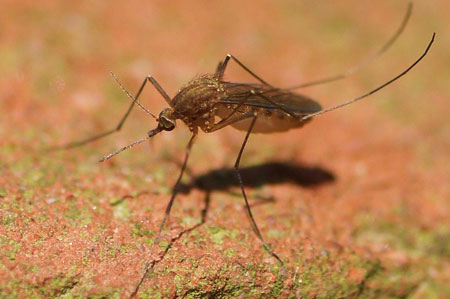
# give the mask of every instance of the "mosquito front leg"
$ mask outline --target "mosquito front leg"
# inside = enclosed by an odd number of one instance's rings
[[[164,90],[153,77],[149,75],[145,78],[138,91],[138,92],[134,98],[121,84],[113,73],[112,75],[117,82],[118,82],[120,86],[132,100],[132,101],[126,112],[121,119],[115,128],[99,134],[80,141],[73,142],[65,145],[53,147],[49,149],[49,151],[58,150],[63,150],[82,146],[86,144],[97,140],[112,134],[121,130],[121,129],[136,103],[139,103],[138,100],[148,80],[154,86],[165,99],[170,104],[170,98]],[[145,111],[151,115],[156,119],[156,117],[144,107],[139,104]]]
[[[170,214],[171,209],[174,202],[174,200],[178,192],[179,183],[180,183],[187,165],[191,149],[197,135],[196,131],[190,139],[188,144],[186,148],[186,152],[184,161],[178,178],[174,186],[170,200],[167,207],[166,206],[165,214],[156,238],[154,243],[158,243],[159,240],[163,229],[166,222]]]
[[[151,253],[154,245],[159,243],[161,237],[162,231],[168,218],[176,196],[178,192],[179,185],[183,176],[183,174],[186,168],[192,146],[194,142],[198,132],[194,132],[186,148],[186,152],[184,161],[178,178],[174,186],[170,200],[166,208],[165,213],[163,220],[160,225],[158,232],[155,238],[153,243],[150,248],[150,253]],[[144,264],[144,269],[140,279],[138,283],[130,296],[132,297],[136,295],[148,272],[152,263],[148,259]],[[206,217],[206,211],[205,214]],[[203,215],[202,218],[203,220]]]
[[[248,130],[243,143],[241,147],[237,158],[234,167],[238,181],[240,185],[243,196],[245,201],[247,213],[249,217],[251,225],[255,233],[262,243],[264,247],[273,257],[277,259],[279,263],[283,266],[284,264],[279,256],[275,253],[274,253],[270,247],[265,241],[256,223],[252,214],[245,190],[241,175],[239,171],[239,166],[241,157],[246,144],[257,119],[257,115],[254,115],[251,123]]]

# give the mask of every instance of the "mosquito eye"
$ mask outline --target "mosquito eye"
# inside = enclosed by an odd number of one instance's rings
[[[160,117],[160,123],[164,129],[164,130],[169,131],[173,130],[175,127],[175,125],[173,121],[168,119],[165,117]]]

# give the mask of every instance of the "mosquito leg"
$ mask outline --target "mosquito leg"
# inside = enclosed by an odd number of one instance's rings
[[[252,227],[257,236],[263,244],[264,248],[275,258],[276,258],[281,265],[285,265],[284,264],[278,255],[272,251],[270,247],[265,241],[256,223],[252,214],[245,190],[239,169],[240,160],[244,149],[257,118],[257,115],[254,115],[251,123],[239,152],[239,153],[234,166],[236,173],[237,178],[240,185],[241,189],[245,202],[247,211],[250,221]]]
[[[243,119],[253,116],[253,112],[249,112],[246,114],[234,117],[233,116],[238,110],[238,109],[244,105],[246,100],[252,95],[256,95],[260,96],[268,102],[296,119],[300,118],[274,101],[273,101],[268,97],[263,94],[265,93],[256,93],[256,92],[252,90],[247,96],[242,98],[239,103],[226,117],[221,120],[211,128],[208,132],[212,132],[216,130],[220,129],[230,124]],[[246,116],[243,115],[248,115]]]
[[[377,92],[387,86],[391,84],[406,74],[418,64],[428,53],[431,47],[434,42],[436,34],[433,33],[432,37],[425,50],[421,56],[417,59],[409,67],[393,78],[372,90],[362,95],[344,102],[328,108],[319,111],[314,113],[309,114],[300,118],[301,121],[305,121],[311,118],[328,112],[342,107],[363,99]]]
[[[197,135],[197,132],[194,132],[188,143],[186,150],[185,158],[178,178],[174,186],[170,200],[166,208],[165,213],[163,220],[160,225],[157,235],[153,243],[150,248],[150,253],[151,253],[154,245],[159,243],[162,231],[168,218],[176,196],[178,192],[178,187],[181,180],[184,172],[186,168],[187,162],[189,158],[190,151]],[[149,259],[144,263],[144,270],[139,281],[131,295],[132,298],[135,294],[136,295],[148,272],[152,264]],[[202,219],[204,218],[202,215]],[[206,211],[205,214],[206,216]]]
[[[322,84],[339,80],[347,77],[358,71],[388,50],[392,45],[398,38],[404,30],[408,22],[411,15],[413,4],[410,2],[404,17],[399,27],[391,38],[379,49],[371,55],[355,66],[351,68],[343,73],[333,76],[305,83],[287,88],[284,90],[289,90],[302,88],[310,86]],[[220,63],[217,69],[216,73],[216,77],[220,80],[222,79],[225,69],[230,58],[232,59],[241,67],[260,82],[270,87],[274,87],[268,83],[260,77],[253,72],[234,56],[228,53],[223,63]]]
[[[171,99],[165,91],[154,78],[155,77],[149,76],[147,78],[158,91],[163,97],[170,106],[171,100]]]
[[[230,59],[232,59],[241,67],[251,75],[263,84],[273,88],[275,88],[257,75],[246,66],[234,56],[231,54],[227,54],[222,64],[221,62],[218,67],[215,75],[218,80],[221,80],[222,78],[228,63]]]
[[[201,220],[200,224],[204,224],[206,221],[206,217],[209,209],[210,203],[211,191],[206,191],[205,198],[205,206],[203,210],[201,212]]]
[[[167,153],[163,153],[162,160],[168,163],[172,163],[179,167],[181,169],[183,164],[183,160],[179,160],[175,157]],[[190,177],[190,178],[194,178],[195,177],[195,173],[187,166],[186,165],[185,174],[186,175]]]
[[[243,105],[244,105],[246,100],[253,95],[255,95],[259,96],[269,103],[288,114],[296,119],[301,119],[296,115],[276,102],[270,99],[271,98],[267,96],[264,94],[270,92],[281,89],[278,89],[275,88],[273,89],[262,92],[251,90],[247,96],[242,98],[239,102],[238,106],[236,106],[229,115],[220,121],[219,123],[223,122],[229,118]]]
[[[274,87],[261,78],[252,71],[241,62],[237,58],[231,54],[227,54],[226,58],[225,58],[223,63],[220,63],[216,72],[216,77],[219,81],[222,79],[224,72],[229,60],[232,59],[240,66],[256,79],[262,83],[272,88],[270,91],[280,90],[280,88]],[[256,93],[253,91],[245,98],[243,100],[240,104],[241,106],[245,101],[245,100],[253,94],[257,94],[264,98],[267,101],[293,117],[299,119],[296,115],[286,109],[277,103],[271,100],[262,93]],[[234,111],[227,117],[230,117],[236,111]],[[237,110],[240,106],[234,109]],[[226,119],[225,117],[222,121]]]
[[[152,76],[147,76],[144,80],[139,89],[138,92],[134,98],[126,91],[127,95],[132,99],[132,103],[130,105],[128,109],[121,119],[118,124],[115,128],[97,135],[88,138],[80,141],[74,142],[64,145],[60,146],[56,146],[48,149],[49,151],[58,150],[63,150],[82,146],[86,144],[97,140],[119,131],[120,131],[123,125],[131,112],[133,107],[138,101],[138,99],[142,92],[148,80],[154,86],[165,99],[169,104],[170,100],[168,95],[158,83]],[[120,85],[123,90],[125,90],[122,85]],[[116,81],[118,80],[114,75]]]
[[[223,62],[221,61],[220,60],[216,69],[215,76],[217,78],[219,78],[218,76],[220,75],[220,80],[223,76],[224,69],[223,66]]]
[[[381,47],[375,52],[371,55],[366,58],[361,62],[344,72],[340,74],[309,82],[304,83],[286,88],[283,89],[288,90],[298,89],[321,84],[337,81],[345,78],[355,73],[387,51],[403,32],[410,18],[413,6],[413,2],[410,2],[404,17],[399,27],[390,39]]]
[[[283,106],[272,100],[263,93],[258,93],[256,94],[260,96],[268,102],[286,113],[296,119],[300,119],[299,117],[292,112],[285,108]]]
[[[233,115],[244,105],[246,101],[250,96],[254,94],[254,92],[250,92],[247,96],[242,98],[239,102],[237,106],[225,117],[218,122],[219,123],[214,124],[213,128],[210,129],[209,132],[212,132],[222,128],[230,124],[231,123],[238,121],[243,116],[237,116],[236,118],[237,120],[232,119]],[[245,115],[252,116],[253,116],[253,112],[249,112]],[[248,117],[243,117],[246,118]]]
[[[367,93],[339,104],[323,110],[300,117],[297,116],[274,101],[273,101],[263,93],[253,93],[262,97],[268,102],[295,118],[301,121],[305,121],[315,116],[326,113],[339,108],[353,103],[367,97],[389,85],[403,76],[416,66],[427,54],[433,43],[435,38],[436,33],[433,33],[432,37],[425,50],[423,54],[419,58],[415,60],[413,64],[392,79],[372,90]]]
[[[230,58],[230,54],[227,54],[223,62],[221,60],[219,63],[216,70],[215,75],[215,79],[216,77],[219,81],[222,80],[223,76],[224,73],[227,66],[228,62]]]
[[[224,63],[220,62],[218,66],[216,71],[215,76],[218,80],[221,80],[227,65],[230,59],[232,59],[240,66],[259,81],[264,84],[272,88],[273,89],[269,91],[280,90],[279,88],[274,87],[265,81],[257,75],[247,67],[234,56],[231,54],[227,54],[227,55],[223,62]],[[280,109],[295,118],[298,119],[296,115],[286,109],[277,103],[272,101],[261,93],[255,93],[255,91],[251,91],[247,97],[243,98],[239,104],[226,118],[222,119],[220,123],[224,122],[234,114],[245,102],[251,95],[257,94],[264,98],[267,101]]]
[[[156,244],[158,243],[161,236],[162,231],[167,220],[170,214],[171,209],[174,202],[174,200],[178,192],[178,186],[181,180],[187,165],[187,163],[193,143],[194,143],[197,133],[194,133],[189,141],[188,145],[187,145],[185,158],[178,178],[174,186],[171,198],[170,199],[168,206],[166,208],[164,217],[159,229],[157,236],[154,243]]]
[[[208,130],[206,131],[209,133],[216,131],[233,123],[252,117],[255,115],[254,112],[248,112],[244,114],[240,114],[233,116],[228,117],[223,119],[217,123],[215,124]]]

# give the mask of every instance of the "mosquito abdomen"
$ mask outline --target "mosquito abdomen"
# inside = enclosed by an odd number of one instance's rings
[[[252,130],[252,133],[271,133],[288,131],[288,130],[301,127],[308,121],[302,121],[282,111],[273,109],[264,109],[261,108],[257,109],[252,109],[257,115],[257,119],[255,124]],[[248,118],[231,124],[230,126],[242,131],[247,131],[252,121],[252,118]],[[216,111],[216,115],[223,119],[233,111],[232,106],[229,108],[225,105],[218,105],[218,109]]]

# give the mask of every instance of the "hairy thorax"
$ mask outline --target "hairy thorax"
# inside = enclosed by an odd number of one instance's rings
[[[188,84],[181,88],[173,99],[171,104],[173,108],[179,115],[189,117],[197,117],[213,108],[218,101],[219,87],[218,80],[211,75],[203,75],[191,80]]]
[[[220,99],[220,95],[222,94],[218,80],[211,74],[206,74],[198,77],[192,80],[178,91],[177,95],[172,100],[171,105],[178,117],[186,123],[191,130],[191,131],[197,127],[203,128],[201,129],[205,131],[214,123],[215,110],[215,106]]]

